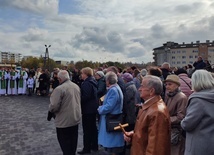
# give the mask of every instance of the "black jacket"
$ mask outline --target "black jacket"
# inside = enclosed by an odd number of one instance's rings
[[[95,77],[89,77],[87,78],[82,82],[81,87],[81,102],[82,114],[90,114],[97,113],[98,104],[97,91],[97,81],[93,78]]]

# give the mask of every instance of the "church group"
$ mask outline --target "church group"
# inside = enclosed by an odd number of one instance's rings
[[[34,81],[31,74],[28,78],[28,75],[26,71],[24,69],[19,71],[20,70],[15,70],[11,68],[0,68],[0,95],[5,95],[5,96],[9,95],[26,94],[27,88],[27,84],[29,88],[33,88]]]
[[[80,88],[69,80],[66,70],[59,71],[58,76],[60,83],[55,89],[51,95],[50,100],[49,111],[55,115],[55,122],[58,140],[64,155],[69,154],[74,155],[76,152],[78,136],[78,125],[82,118],[83,132],[83,149],[77,152],[79,154],[92,154],[100,149],[99,146],[102,146],[106,152],[112,155],[125,155],[127,150],[130,149],[130,155],[214,155],[214,149],[214,77],[212,73],[206,70],[206,65],[200,56],[198,59],[191,67],[186,66],[178,69],[170,67],[170,63],[164,62],[161,67],[151,66],[149,68],[140,70],[135,66],[129,67],[122,71],[118,68],[114,66],[92,70],[89,66],[80,70],[82,81]],[[110,114],[118,114],[123,113],[124,119],[124,123],[129,123],[124,132],[114,132],[107,129],[108,124],[106,118]],[[97,114],[99,115],[97,128]],[[97,99],[100,99],[98,104]]]

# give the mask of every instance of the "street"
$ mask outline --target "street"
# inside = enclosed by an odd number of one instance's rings
[[[36,96],[34,95],[32,96],[20,95],[18,96],[0,96],[0,155],[62,155],[62,152],[58,143],[56,133],[55,127],[53,119],[51,121],[47,121],[47,116],[49,101],[49,97]],[[83,133],[82,130],[82,126],[80,123],[79,127],[79,131],[78,144],[77,151],[81,150],[83,146],[83,142],[82,137]],[[104,155],[103,149],[99,149],[101,150],[95,153],[91,153],[91,155]]]

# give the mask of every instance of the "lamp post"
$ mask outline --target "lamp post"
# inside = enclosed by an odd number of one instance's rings
[[[44,60],[44,65],[45,69],[47,69],[46,65],[46,61],[48,58],[48,69],[50,69],[49,66],[50,68],[49,63],[49,55],[48,48],[52,46],[51,45],[47,45],[49,46],[45,45],[46,48]]]

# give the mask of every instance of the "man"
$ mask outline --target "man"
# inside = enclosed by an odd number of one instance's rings
[[[170,155],[170,120],[169,113],[165,104],[161,98],[160,94],[161,95],[163,88],[160,78],[148,75],[143,78],[141,86],[139,89],[141,96],[141,98],[145,100],[144,105],[143,103],[142,109],[140,109],[137,117],[134,131],[125,132],[124,137],[125,140],[132,143],[131,151],[131,155],[148,155],[146,154],[155,155]]]
[[[198,56],[197,61],[194,62],[193,65],[195,69],[195,71],[200,69],[204,69],[206,66],[206,64],[203,60],[201,56]]]
[[[161,80],[165,80],[167,77],[167,76],[171,74],[170,69],[170,64],[168,62],[164,62],[161,66],[162,75],[163,77],[162,76],[163,79]]]
[[[81,113],[80,94],[80,90],[78,86],[72,82],[70,81],[68,73],[66,70],[62,70],[58,72],[58,77],[60,85],[54,89],[53,93],[51,95],[50,100],[49,111],[55,114],[55,124],[57,133],[57,137],[61,148],[63,152],[63,155],[75,155],[76,150],[77,146],[78,134],[78,124],[80,123],[81,119]]]
[[[28,75],[25,69],[26,68],[22,68],[22,70],[20,70],[19,74],[16,76],[19,78],[18,82],[19,80],[18,87],[18,94],[22,95],[20,94],[26,94],[27,85],[27,81],[26,80],[28,77]]]

